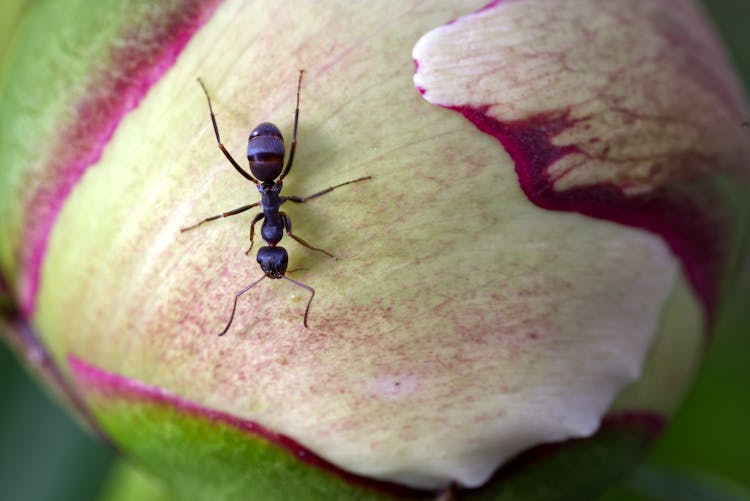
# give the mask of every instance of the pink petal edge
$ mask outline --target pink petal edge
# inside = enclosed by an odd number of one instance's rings
[[[77,103],[73,117],[57,126],[61,132],[44,169],[49,175],[34,194],[25,210],[24,234],[22,239],[25,243],[20,266],[21,272],[19,280],[21,310],[28,318],[34,313],[41,269],[52,229],[67,198],[87,170],[99,160],[105,147],[126,115],[138,105],[150,89],[174,64],[180,53],[193,36],[211,17],[222,0],[192,0],[179,6],[179,12],[163,12],[148,19],[144,26],[126,26],[125,30],[138,30],[139,36],[122,35],[125,40],[143,38],[143,33],[148,32],[160,42],[135,46],[127,45],[113,45],[110,49],[110,66],[119,70],[113,73],[118,76],[112,79],[107,75],[96,75],[88,82],[86,98]]]

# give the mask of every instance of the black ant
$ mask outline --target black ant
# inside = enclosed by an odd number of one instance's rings
[[[285,150],[283,137],[279,129],[272,123],[264,122],[255,127],[248,136],[247,157],[252,175],[243,169],[234,159],[222,143],[209,94],[202,80],[198,79],[208,102],[211,119],[218,147],[235,169],[244,177],[255,184],[261,196],[261,200],[205,219],[192,226],[181,228],[181,232],[191,230],[205,223],[244,212],[259,205],[262,211],[253,218],[250,230],[250,246],[244,254],[248,255],[253,246],[254,230],[255,224],[262,219],[261,236],[268,245],[259,248],[256,259],[265,275],[236,293],[231,314],[227,325],[218,335],[223,336],[229,329],[234,317],[239,297],[266,278],[277,279],[284,279],[308,291],[311,295],[306,306],[303,321],[304,327],[308,327],[308,314],[315,291],[312,287],[285,276],[288,263],[288,255],[285,249],[277,244],[281,241],[284,231],[292,238],[305,247],[325,254],[335,261],[335,256],[325,250],[314,247],[292,232],[291,218],[279,208],[286,201],[303,203],[326,194],[339,187],[372,178],[367,176],[329,187],[306,197],[292,196],[281,196],[282,182],[291,169],[296,148],[299,113],[299,102],[302,78],[304,71],[300,69],[292,140],[288,158],[284,165]]]

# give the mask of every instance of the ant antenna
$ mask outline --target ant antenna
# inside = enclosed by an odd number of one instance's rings
[[[299,105],[301,86],[304,70],[300,70],[299,74],[296,98],[296,104],[293,131],[293,135],[288,158],[283,171],[277,181],[282,181],[290,171],[294,157],[297,141],[297,133],[299,117]]]
[[[222,336],[227,333],[233,321],[238,300],[242,295],[258,284],[268,276],[263,274],[263,276],[238,292],[235,297],[231,314],[228,322],[224,329],[217,336]],[[283,275],[280,277],[308,291],[311,295],[307,303],[304,315],[303,323],[306,329],[308,327],[307,321],[311,303],[315,294],[315,290],[311,287],[288,277]]]
[[[311,295],[306,306],[303,323],[306,329],[308,326],[307,320],[310,307],[315,294],[315,290],[311,287],[307,285],[302,283],[283,275],[282,278],[306,290],[311,293]]]
[[[235,297],[233,306],[229,321],[225,327],[217,336],[222,336],[227,333],[230,327],[234,317],[238,300],[240,296],[241,296],[259,283],[267,277],[264,274],[261,278],[253,282],[249,285],[237,293]]]

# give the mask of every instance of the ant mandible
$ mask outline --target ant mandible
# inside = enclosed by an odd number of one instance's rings
[[[330,187],[305,197],[280,195],[284,179],[288,174],[292,166],[297,142],[297,133],[299,114],[299,102],[302,78],[304,70],[300,70],[297,90],[296,105],[292,140],[288,158],[284,165],[285,150],[283,137],[279,129],[272,123],[264,122],[255,127],[248,136],[247,157],[251,174],[239,165],[222,143],[209,94],[202,80],[197,79],[207,99],[211,119],[218,147],[235,169],[245,178],[255,184],[261,196],[261,200],[205,219],[191,226],[181,228],[181,233],[193,229],[207,222],[242,213],[254,207],[260,206],[261,210],[252,220],[250,230],[250,246],[245,253],[248,256],[253,246],[255,224],[262,219],[261,236],[267,245],[260,248],[256,258],[264,275],[236,293],[230,317],[225,327],[218,335],[222,336],[229,330],[235,314],[238,298],[266,278],[286,280],[297,286],[306,290],[311,294],[304,313],[303,324],[307,329],[309,309],[316,292],[312,287],[287,277],[288,254],[285,248],[278,245],[282,238],[284,232],[305,247],[325,254],[335,261],[335,256],[325,250],[314,247],[292,232],[291,218],[279,208],[285,202],[303,203],[326,194],[339,187],[361,181],[372,179],[369,175]]]

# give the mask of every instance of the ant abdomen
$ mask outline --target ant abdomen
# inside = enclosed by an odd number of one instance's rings
[[[252,174],[259,180],[263,182],[272,182],[281,174],[285,153],[283,137],[279,129],[272,123],[264,122],[253,129],[249,136],[247,150],[247,157]]]

